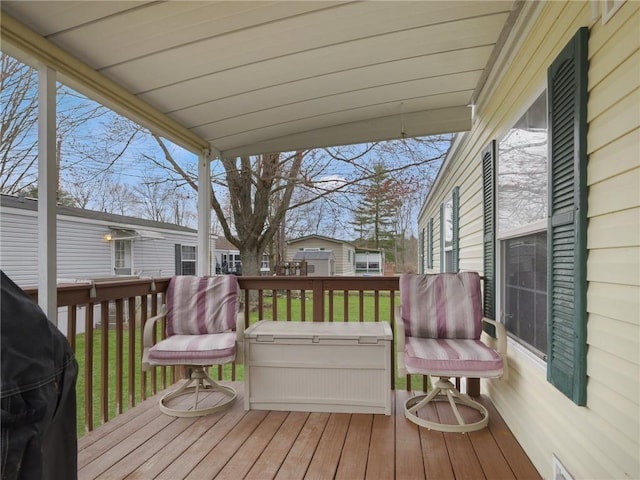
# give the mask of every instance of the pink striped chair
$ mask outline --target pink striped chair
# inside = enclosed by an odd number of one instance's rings
[[[155,366],[180,365],[189,367],[191,374],[189,379],[178,389],[165,395],[160,401],[160,410],[169,415],[178,416],[196,416],[209,414],[229,408],[237,396],[233,387],[219,384],[209,377],[204,367],[232,362],[236,359],[236,353],[243,350],[236,345],[242,337],[241,323],[236,326],[239,311],[238,307],[239,289],[236,277],[232,275],[211,277],[175,276],[170,281],[166,295],[166,301],[161,314],[148,320],[145,326],[143,336],[143,371]],[[220,392],[223,400],[209,407],[197,408],[200,392]],[[193,407],[178,408],[169,406],[171,400],[186,394],[194,394]],[[156,322],[165,317],[166,338],[153,345],[153,334]]]
[[[414,396],[405,402],[405,417],[417,425],[436,430],[450,432],[465,432],[483,429],[488,423],[488,411],[484,406],[458,391],[451,381],[451,377],[496,378],[503,376],[506,364],[506,333],[503,324],[483,318],[480,278],[476,272],[464,272],[427,275],[404,274],[400,278],[400,306],[396,310],[397,365],[399,375],[413,374],[430,375],[432,379],[432,389],[427,393]],[[417,415],[429,402],[448,401],[459,424],[443,423]],[[496,349],[491,348],[480,340],[483,320],[495,326],[497,332]],[[480,412],[481,420],[467,423],[457,405],[465,405]],[[440,377],[435,382],[433,377]]]

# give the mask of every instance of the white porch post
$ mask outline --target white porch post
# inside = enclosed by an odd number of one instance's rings
[[[57,234],[56,224],[57,178],[56,143],[56,72],[48,66],[41,64],[38,71],[38,244],[38,302],[50,321],[57,325],[57,289],[56,278],[57,260],[56,256]]]
[[[211,218],[211,194],[210,153],[207,151],[200,153],[198,163],[198,239],[196,274],[200,276],[209,275],[216,271],[210,272],[210,240]]]

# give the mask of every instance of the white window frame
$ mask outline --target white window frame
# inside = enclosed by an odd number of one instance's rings
[[[445,199],[443,203],[444,207],[444,223],[441,227],[441,247],[443,251],[442,259],[444,264],[441,268],[442,272],[447,273],[453,273],[453,271],[448,268],[449,263],[447,259],[447,254],[453,255],[453,240],[454,236],[453,227],[453,193],[450,193]],[[450,239],[447,241],[447,235],[450,235]]]
[[[495,203],[496,213],[495,260],[495,311],[496,317],[502,323],[506,325],[504,315],[503,306],[503,241],[515,238],[547,231],[548,227],[546,218],[501,233],[498,228],[499,208],[498,194],[496,193]],[[514,117],[507,128],[501,134],[497,142],[496,151],[497,157],[495,174],[497,179],[499,172],[500,152],[500,141],[506,136],[509,131],[518,121],[533,105],[540,95],[547,90],[545,81],[544,86],[536,91],[525,105]],[[525,352],[528,357],[535,360],[534,363],[542,368],[546,371],[546,360],[539,357],[537,353],[526,345],[509,335],[508,338],[509,348],[514,347],[521,352]],[[547,170],[549,167],[549,158],[547,158]],[[547,98],[547,113],[548,111],[548,96]],[[496,192],[498,188],[496,181]]]
[[[197,247],[194,245],[190,245],[180,244],[181,256],[180,261],[181,271],[184,275],[184,265],[188,263],[189,264],[193,264],[194,272],[194,276],[197,271]],[[192,249],[194,254],[194,258],[185,259],[185,248]]]
[[[622,6],[627,0],[601,0],[602,10],[602,25],[606,24],[616,13]]]
[[[112,251],[112,259],[111,263],[113,271],[113,274],[118,275],[116,272],[116,269],[130,269],[129,275],[133,274],[134,270],[134,256],[133,241],[132,239],[122,238],[118,239],[116,238],[111,242],[112,244],[111,253]],[[127,242],[126,244],[122,243],[122,245],[128,245],[129,250],[128,254],[129,265],[126,265],[127,256],[126,247],[124,252],[125,258],[125,265],[119,268],[116,264],[118,257],[117,249],[116,245],[120,244],[119,242]]]

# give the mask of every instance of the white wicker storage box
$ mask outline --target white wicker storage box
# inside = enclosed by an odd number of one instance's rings
[[[331,322],[306,322],[260,321],[245,330],[245,409],[350,413],[378,413],[390,415],[391,346],[392,332],[388,322]]]

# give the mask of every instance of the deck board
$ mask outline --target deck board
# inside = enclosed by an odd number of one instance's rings
[[[330,417],[329,413],[311,413],[300,434],[296,440],[275,478],[278,480],[295,480],[304,478],[309,465],[319,443],[325,427]]]
[[[404,416],[404,403],[409,397],[409,393],[401,390],[396,393],[395,418],[395,439],[396,443],[395,450],[395,456],[396,478],[401,479],[412,479],[419,480],[425,478],[425,472],[420,435],[420,429],[415,425],[406,420]]]
[[[332,413],[321,438],[308,470],[304,477],[308,479],[321,479],[334,478],[342,451],[350,421],[351,415],[343,413]]]
[[[390,460],[395,458],[394,450],[395,442],[395,415],[374,415],[365,478],[368,480],[382,480],[393,479],[395,474],[395,462]],[[393,410],[395,403],[395,397],[393,395],[391,405]]]
[[[364,478],[366,473],[367,461],[369,454],[369,448],[374,415],[370,414],[363,414],[359,415],[351,415],[349,427],[335,478],[342,480],[350,480],[354,478]]]
[[[291,412],[276,433],[246,476],[245,478],[258,480],[275,478],[280,468],[290,451],[308,419],[310,413],[302,412]]]
[[[469,478],[492,479],[541,478],[488,399],[480,398],[490,411],[489,428],[467,434],[442,433],[419,428],[404,418],[403,406],[410,393],[402,391],[392,392],[392,415],[258,411],[244,412],[242,383],[233,383],[238,391],[238,399],[230,410],[196,418],[174,418],[162,414],[157,407],[157,397],[149,399],[79,440],[79,479],[86,479],[243,479],[372,479]],[[447,415],[446,410],[439,405],[420,415]]]

